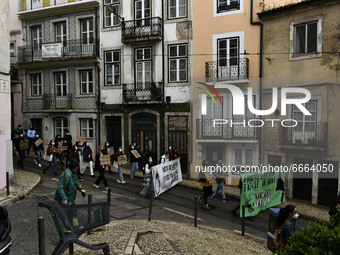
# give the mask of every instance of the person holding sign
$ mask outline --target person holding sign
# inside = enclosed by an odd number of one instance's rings
[[[119,147],[119,149],[115,156],[115,161],[118,161],[118,176],[117,183],[124,184],[127,182],[125,180],[124,182],[122,171],[122,167],[123,163],[120,159],[124,158],[120,156],[125,156],[125,161],[126,159],[126,155],[124,155],[124,154],[121,147]]]
[[[112,162],[113,164],[113,147],[110,147],[109,143],[107,140],[104,145],[103,151],[103,155],[110,155],[110,160],[111,164],[109,165],[108,166],[108,170],[109,174],[112,174],[111,167]]]
[[[34,139],[33,146],[33,148],[37,156],[38,157],[34,160],[35,164],[39,166],[40,167],[42,166],[40,160],[42,156],[42,153],[44,149],[42,141],[38,134],[37,133]]]
[[[30,124],[29,129],[27,132],[27,136],[29,140],[29,145],[27,149],[27,155],[29,155],[29,153],[30,149],[33,144],[36,133],[35,129],[34,131],[32,124],[31,126]]]
[[[208,210],[210,209],[209,205],[207,203],[208,197],[212,192],[212,182],[207,178],[205,174],[204,174],[209,165],[209,164],[208,160],[204,160],[202,163],[203,170],[202,168],[199,174],[199,180],[203,189],[203,194],[200,198],[200,200],[202,203],[204,208]]]
[[[95,169],[98,170],[100,175],[99,176],[96,181],[93,185],[94,187],[99,188],[99,185],[102,180],[106,190],[110,189],[109,188],[109,187],[104,174],[105,174],[105,165],[102,165],[100,161],[100,157],[103,156],[103,146],[98,146],[98,153],[96,154],[95,161]]]
[[[14,144],[16,148],[16,149],[19,153],[20,160],[17,163],[21,169],[24,169],[23,162],[25,158],[25,152],[27,148],[25,147],[23,147],[23,145],[25,142],[25,140],[23,134],[20,134],[19,136],[13,139]]]
[[[136,151],[136,146],[135,148],[134,144],[131,144],[129,148],[130,160],[130,164],[131,168],[130,173],[130,179],[133,179],[134,175],[138,169],[138,165],[137,158],[135,155],[135,152],[132,151]]]
[[[52,139],[49,144],[47,149],[46,154],[48,156],[52,155],[52,159],[53,160],[49,161],[49,165],[45,168],[43,170],[43,174],[45,174],[47,170],[53,166],[53,175],[57,175],[57,161],[54,149],[53,149],[55,145],[55,141],[56,140]]]
[[[154,164],[152,158],[153,157],[149,157],[148,162],[145,166],[145,175],[143,179],[143,184],[144,188],[143,189],[140,193],[140,194],[142,197],[146,197],[149,191],[152,193],[154,199],[155,199],[155,195],[154,192],[152,192],[154,189],[152,177],[152,166],[154,166]]]

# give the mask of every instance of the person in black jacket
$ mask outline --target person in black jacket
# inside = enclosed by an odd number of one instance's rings
[[[129,148],[130,164],[131,168],[130,173],[130,179],[133,179],[134,175],[138,169],[138,165],[137,158],[133,155],[132,151],[135,150],[136,150],[136,148],[134,144],[131,144]]]
[[[25,149],[23,150],[20,149],[20,142],[25,140],[23,134],[18,135],[20,136],[14,138],[13,141],[16,148],[16,149],[19,153],[20,160],[17,163],[21,169],[24,169],[23,162],[25,158],[26,154],[25,156]]]
[[[93,163],[92,149],[90,147],[89,142],[85,142],[85,147],[83,149],[83,159],[84,163],[83,165],[83,169],[80,170],[82,175],[84,173],[87,167],[88,166],[89,166],[91,175],[91,177],[94,177],[93,167]]]
[[[43,143],[39,144],[41,145],[36,146],[35,142],[39,140],[40,139],[39,134],[36,134],[36,135],[33,141],[33,148],[36,154],[37,158],[34,160],[35,164],[39,166],[40,167],[42,166],[40,160],[42,156],[43,150],[44,150]]]
[[[125,180],[124,182],[122,170],[122,165],[119,165],[118,163],[118,174],[117,183],[124,184],[127,182]],[[118,151],[114,156],[114,160],[117,161],[118,161],[118,157],[124,155],[123,151],[121,147],[119,147]]]
[[[98,153],[96,154],[95,161],[95,169],[98,170],[100,175],[99,176],[96,181],[93,185],[94,187],[99,188],[99,185],[102,180],[106,190],[110,189],[109,188],[109,187],[104,174],[105,174],[105,165],[101,165],[100,161],[100,157],[103,156],[103,146],[98,146]]]

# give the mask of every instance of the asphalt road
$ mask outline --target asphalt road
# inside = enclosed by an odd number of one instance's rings
[[[38,201],[53,201],[54,194],[58,181],[59,176],[53,176],[51,170],[45,174],[42,174],[42,170],[46,163],[45,161],[42,168],[37,167],[33,162],[33,158],[27,157],[24,163],[25,170],[37,173],[42,176],[42,182],[29,196],[8,207],[10,218],[12,225],[12,235],[14,242],[12,254],[21,255],[38,254],[37,213],[45,218],[46,250],[49,255],[57,242],[57,234],[48,210],[37,207]],[[150,199],[142,198],[139,194],[143,187],[141,178],[135,178],[131,181],[128,176],[124,177],[127,183],[123,185],[116,183],[116,174],[108,174],[107,172],[106,177],[110,186],[112,191],[111,204],[111,220],[129,219],[148,219]],[[174,221],[180,223],[194,223],[194,197],[202,195],[201,191],[179,186],[175,186],[158,197],[157,201],[153,201],[151,220],[157,220]],[[198,225],[241,231],[242,220],[238,217],[232,216],[231,211],[240,201],[229,199],[228,203],[222,203],[221,197],[217,200],[208,199],[211,210],[204,209],[198,199]],[[269,216],[267,212],[260,212],[252,221],[246,220],[246,232],[263,238],[267,238]],[[92,185],[97,178],[89,177],[89,170],[85,170],[84,180],[81,184],[88,194],[92,194],[93,202],[104,201],[107,199],[107,192],[101,183],[99,190]],[[297,230],[308,225],[308,221],[304,219],[299,219],[297,223]],[[78,204],[87,203],[87,198],[83,199],[79,192],[75,202]],[[58,173],[62,173],[59,167]],[[94,173],[98,177],[98,171]],[[13,162],[17,162],[16,157]]]

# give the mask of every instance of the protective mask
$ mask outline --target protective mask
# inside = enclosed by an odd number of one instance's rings
[[[77,150],[77,147],[75,147],[75,150]]]
[[[120,152],[122,152],[122,149],[119,149]]]
[[[36,135],[37,138],[39,138],[39,135]]]
[[[86,143],[87,146],[89,146],[89,143]]]
[[[23,134],[20,134],[20,137],[23,137]]]
[[[295,220],[299,218],[300,215],[297,213],[293,215],[293,219],[295,219]]]
[[[50,143],[53,145],[55,145],[55,143]]]
[[[130,147],[133,149],[134,149],[134,146]]]
[[[150,159],[149,162],[152,163],[152,159]]]
[[[106,146],[109,146],[109,143],[106,143]]]

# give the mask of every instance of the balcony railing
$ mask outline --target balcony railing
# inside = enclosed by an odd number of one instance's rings
[[[257,139],[257,127],[251,127],[247,126],[247,121],[245,122],[246,126],[244,126],[239,124],[235,124],[231,125],[232,119],[226,119],[228,122],[225,124],[216,124],[214,128],[213,119],[196,119],[196,139],[217,140],[221,139],[232,140],[252,140]],[[238,123],[241,121],[234,120],[233,119],[234,123]]]
[[[296,127],[280,127],[280,137],[279,144],[284,147],[287,146],[291,149],[291,146],[296,146],[296,148],[310,147],[322,150],[325,150],[327,147],[327,123],[321,122],[299,122]]]
[[[99,47],[98,40],[94,39],[85,43],[83,40],[68,40],[61,43],[46,43],[34,45],[29,45],[18,47],[18,63],[24,63],[38,61],[51,61],[67,59],[78,58],[91,58],[99,56],[98,45]]]
[[[154,40],[161,40],[162,30],[161,28],[162,24],[162,19],[159,17],[152,17],[154,18],[150,18],[137,20],[126,21],[122,23],[122,42],[124,43],[137,41]]]
[[[239,58],[238,60],[232,59],[233,60],[214,61],[206,62],[205,64],[206,78],[208,81],[211,80],[231,80],[248,79],[249,75],[249,59],[247,58]]]
[[[56,94],[43,94],[43,109],[45,110],[64,109],[72,109],[72,94],[67,94],[64,96],[59,96]]]
[[[154,82],[150,83],[143,83],[127,84],[123,84],[123,102],[128,102],[147,101],[161,101],[162,99],[162,88],[161,83],[157,83]]]

